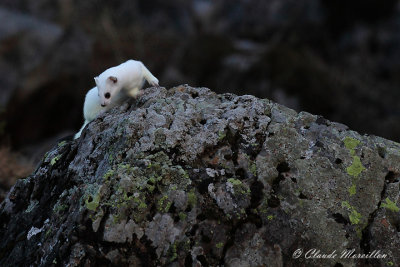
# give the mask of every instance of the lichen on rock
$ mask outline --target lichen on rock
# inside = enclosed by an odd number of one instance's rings
[[[395,234],[400,226],[399,211],[400,144],[377,137],[361,135],[342,125],[305,112],[299,113],[268,100],[246,95],[216,94],[206,88],[198,88],[182,85],[168,90],[164,88],[147,88],[141,97],[101,115],[87,126],[78,140],[62,142],[49,151],[36,171],[26,178],[18,181],[0,207],[0,266],[36,265],[41,266],[59,265],[178,266],[300,266],[340,266],[380,266],[400,264],[400,236]],[[315,247],[325,254],[350,248],[357,253],[366,253],[379,249],[388,256],[384,259],[311,259],[291,257],[298,248],[306,251]]]

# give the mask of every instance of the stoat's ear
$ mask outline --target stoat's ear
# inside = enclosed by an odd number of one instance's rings
[[[109,76],[108,79],[114,83],[114,84],[117,83],[118,80],[117,77],[113,76]]]
[[[98,77],[94,77],[94,79],[97,86],[98,83]]]

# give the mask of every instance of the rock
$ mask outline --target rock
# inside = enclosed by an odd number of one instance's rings
[[[18,181],[0,207],[0,266],[32,265],[39,266],[59,265],[76,266],[80,265],[159,266],[261,266],[396,266],[400,264],[399,208],[400,144],[374,136],[363,136],[345,126],[305,112],[299,113],[268,100],[247,95],[217,94],[206,88],[198,88],[182,85],[168,90],[161,88],[148,88],[141,98],[103,114],[88,125],[78,140],[61,142],[48,152],[37,169],[29,177]],[[328,259],[319,259],[318,255],[335,254]],[[353,258],[354,253],[364,255],[363,259]]]

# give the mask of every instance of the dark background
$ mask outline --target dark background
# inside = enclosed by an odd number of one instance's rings
[[[27,174],[49,147],[59,138],[78,131],[82,123],[82,109],[85,93],[94,86],[93,77],[110,67],[129,59],[141,60],[160,81],[160,86],[171,87],[185,82],[193,86],[205,86],[217,92],[232,92],[238,94],[252,94],[262,98],[268,98],[299,111],[305,110],[345,124],[357,131],[400,141],[400,90],[400,2],[393,0],[237,0],[168,0],[119,0],[115,1],[69,0],[0,0],[0,129],[0,171],[13,162],[19,170],[25,166]]]

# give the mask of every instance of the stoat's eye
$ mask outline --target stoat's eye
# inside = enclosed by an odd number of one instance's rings
[[[105,98],[108,99],[109,99],[111,95],[110,94],[109,92],[108,92],[104,94]]]

